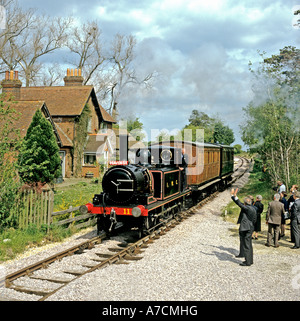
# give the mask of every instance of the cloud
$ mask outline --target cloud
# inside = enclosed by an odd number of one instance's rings
[[[83,2],[78,0],[59,1],[55,0],[48,1],[22,0],[21,5],[28,7],[37,7],[42,11],[52,15],[63,15],[72,14],[81,21],[97,19],[106,41],[109,42],[115,33],[132,34],[138,38],[135,66],[140,77],[156,70],[158,77],[154,79],[152,90],[129,88],[123,94],[119,103],[122,108],[121,113],[128,114],[136,113],[148,128],[181,128],[187,123],[192,109],[200,109],[210,115],[219,114],[235,132],[235,136],[239,137],[239,125],[242,119],[242,108],[252,100],[251,83],[252,79],[248,69],[249,60],[255,63],[260,59],[257,50],[266,51],[268,56],[279,53],[279,49],[287,45],[298,45],[300,40],[299,31],[292,27],[293,14],[292,7],[298,4],[296,0],[209,0],[139,0],[97,1],[87,0]]]

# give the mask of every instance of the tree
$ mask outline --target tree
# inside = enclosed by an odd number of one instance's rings
[[[15,47],[11,45],[18,40],[21,35],[31,26],[34,20],[34,15],[35,11],[31,9],[26,11],[22,10],[19,6],[17,2],[13,0],[2,0],[0,3],[5,8],[6,16],[6,28],[0,31],[0,71],[3,72],[6,70],[14,70],[17,65]]]
[[[242,146],[240,144],[236,144],[232,147],[234,147],[234,150],[235,154],[240,154],[242,151]]]
[[[216,121],[214,125],[213,140],[214,144],[215,143],[226,145],[231,145],[235,140],[233,131],[227,126],[222,123],[222,121]]]
[[[72,18],[63,18],[59,17],[51,18],[47,16],[37,16],[34,9],[25,10],[21,9],[16,0],[4,1],[4,6],[7,13],[7,25],[5,30],[0,33],[0,66],[2,71],[7,70],[13,70],[19,66],[21,68],[20,72],[20,76],[25,78],[26,86],[39,83],[39,72],[45,68],[41,62],[41,57],[49,54],[59,49],[65,45],[67,37],[67,33],[72,22]]]
[[[132,116],[127,119],[122,118],[120,121],[120,123],[125,122],[125,124],[127,127],[127,129],[128,133],[132,135],[136,141],[142,141],[146,138],[146,134],[144,131],[143,124],[139,119],[139,118],[135,116]],[[113,127],[119,129],[119,124],[114,124]]]
[[[46,16],[40,16],[35,18],[35,22],[31,28],[27,28],[16,40],[11,41],[11,46],[16,54],[15,58],[22,70],[22,74],[26,81],[26,88],[32,83],[37,84],[37,77],[39,72],[42,68],[42,64],[40,62],[41,57],[49,54],[61,48],[65,44],[67,37],[67,32],[72,20],[71,18],[67,18],[55,17],[53,20]]]
[[[208,116],[207,114],[203,112],[199,112],[198,110],[193,110],[189,119],[189,125],[190,125],[201,128],[209,128],[213,126],[214,119]]]
[[[200,112],[197,110],[193,110],[189,119],[189,124],[184,127],[183,131],[186,129],[192,130],[192,141],[197,141],[196,132],[197,129],[203,129],[204,131],[204,142],[212,142],[213,138],[214,119],[210,117],[205,113],[204,112]],[[201,141],[203,139],[202,135],[201,137]],[[184,138],[184,134],[182,131],[183,136]]]
[[[155,72],[142,76],[138,76],[133,62],[135,57],[134,51],[137,43],[136,38],[131,35],[126,36],[121,34],[116,34],[112,42],[107,59],[110,63],[109,74],[111,75],[108,80],[103,98],[111,97],[108,110],[114,116],[118,115],[117,108],[119,100],[125,88],[132,86],[139,86],[143,85],[150,88],[151,79],[155,77]]]
[[[13,125],[14,121],[20,117],[12,107],[12,102],[3,101],[1,94],[0,97],[0,230],[5,227],[14,225],[13,218],[11,214],[13,209],[12,205],[17,203],[18,191],[20,187],[20,183],[18,179],[15,159],[17,159],[17,156],[20,145],[20,139],[19,130],[14,129]]]
[[[233,132],[229,127],[225,125],[221,119],[215,118],[209,116],[205,113],[197,110],[193,110],[189,119],[189,124],[185,126],[183,130],[186,129],[192,129],[192,140],[197,141],[196,132],[197,129],[204,129],[204,142],[209,143],[216,143],[229,145],[233,143],[235,139]],[[202,137],[199,138],[202,139]]]
[[[133,118],[129,118],[127,124],[127,129],[130,134],[137,140],[135,141],[143,141],[146,136],[144,132],[143,125],[142,121],[141,123],[138,117],[131,117]]]
[[[251,70],[255,76],[259,86],[254,87],[254,98],[244,110],[245,118],[245,123],[241,126],[242,138],[245,143],[249,146],[251,151],[259,153],[264,163],[268,167],[270,176],[273,181],[280,179],[284,181],[287,186],[298,183],[299,179],[299,140],[300,136],[299,127],[299,113],[300,97],[299,93],[300,87],[299,81],[300,63],[300,50],[294,47],[288,46],[280,50],[278,55],[274,55],[269,58],[265,58],[261,53],[262,61],[258,70]]]
[[[54,179],[59,177],[61,173],[61,161],[59,155],[59,150],[52,126],[49,121],[44,118],[41,111],[37,110],[29,127],[20,151],[18,159],[18,168],[19,174],[23,182],[35,186],[39,183],[52,183]]]
[[[69,38],[67,42],[67,46],[70,50],[77,58],[74,64],[79,69],[84,69],[84,84],[86,84],[92,79],[93,75],[97,75],[100,68],[104,63],[106,61],[106,57],[104,56],[101,39],[102,33],[96,21],[85,23],[72,29],[70,33]]]

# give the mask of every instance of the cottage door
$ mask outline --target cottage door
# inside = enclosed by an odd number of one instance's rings
[[[61,161],[62,173],[62,177],[65,178],[65,168],[66,152],[64,151],[60,151],[59,153]]]

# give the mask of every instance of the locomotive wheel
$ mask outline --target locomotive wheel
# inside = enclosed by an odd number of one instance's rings
[[[140,227],[138,233],[139,231],[139,238],[143,238],[142,237],[150,234],[149,230],[157,224],[157,219],[155,217],[151,216],[144,217],[142,227]]]

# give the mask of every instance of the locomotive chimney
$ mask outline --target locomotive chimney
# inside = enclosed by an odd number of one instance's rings
[[[84,78],[82,77],[82,73],[81,69],[69,69],[68,67],[67,72],[67,74],[65,78],[64,77],[65,86],[82,86],[83,84]]]
[[[120,161],[128,161],[128,140],[129,138],[128,133],[124,134],[121,134],[120,132],[119,139],[119,145]]]
[[[19,100],[20,98],[20,90],[22,86],[22,82],[18,79],[18,71],[6,71],[5,74],[5,78],[1,83],[2,89],[2,93],[9,95],[10,94],[15,100]]]

